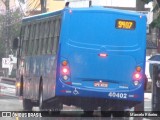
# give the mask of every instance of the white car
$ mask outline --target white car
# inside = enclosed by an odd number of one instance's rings
[[[15,90],[16,92],[15,87],[16,89],[15,85],[15,81],[13,80],[9,80],[5,78],[2,78],[1,76],[0,81],[0,96],[15,96]]]

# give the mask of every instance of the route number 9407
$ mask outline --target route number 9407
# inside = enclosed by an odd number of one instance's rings
[[[127,99],[127,93],[121,93],[111,92],[107,95],[110,97],[116,98],[120,98]]]

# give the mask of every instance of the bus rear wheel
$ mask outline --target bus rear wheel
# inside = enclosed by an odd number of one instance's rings
[[[101,116],[104,117],[111,117],[112,112],[110,111],[101,111]]]
[[[108,107],[106,106],[101,106],[101,116],[104,117],[111,117],[112,112],[106,108]]]
[[[86,117],[92,117],[94,112],[93,110],[91,111],[84,110],[84,112],[83,116]]]
[[[30,99],[23,99],[23,108],[24,110],[28,110],[31,111],[33,107],[33,104]]]
[[[40,90],[39,97],[39,107],[40,111],[44,111],[43,98],[43,94],[42,90]]]

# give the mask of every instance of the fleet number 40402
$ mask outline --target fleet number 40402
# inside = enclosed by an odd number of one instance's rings
[[[107,95],[110,97],[116,98],[120,98],[127,99],[127,93],[121,93],[111,92]]]

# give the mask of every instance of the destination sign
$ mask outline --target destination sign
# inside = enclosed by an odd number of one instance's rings
[[[127,20],[123,20],[117,19],[116,22],[116,28],[121,29],[126,29],[131,30],[135,29],[136,26],[136,22],[135,21]]]

